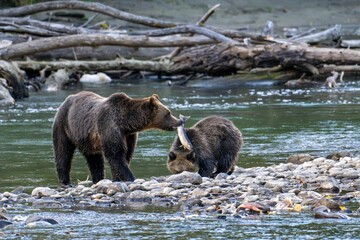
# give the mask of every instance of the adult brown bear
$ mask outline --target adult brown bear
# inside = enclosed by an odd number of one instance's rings
[[[181,130],[182,126],[169,151],[167,167],[172,173],[179,173],[185,171],[198,171],[199,174],[204,177],[215,177],[217,174],[222,172],[231,174],[237,162],[237,156],[243,144],[242,134],[231,121],[219,116],[210,116],[199,121],[191,128]]]
[[[109,161],[113,181],[133,181],[135,178],[129,167],[130,162],[136,145],[138,136],[137,132],[149,129],[174,130],[181,125],[181,121],[173,116],[168,108],[159,101],[159,97],[155,94],[149,97],[140,99],[129,98],[125,93],[116,93],[106,98],[91,92],[84,91],[73,95],[68,96],[62,104],[55,116],[53,127],[53,141],[56,167],[59,183],[64,186],[70,185],[70,173],[72,157],[76,148],[85,156],[94,183],[104,178],[104,157]]]

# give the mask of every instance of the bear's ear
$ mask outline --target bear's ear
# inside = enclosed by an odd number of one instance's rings
[[[192,151],[188,154],[187,154],[186,158],[188,158],[186,159],[192,162],[196,161],[195,160],[195,158],[196,156],[194,151]]]
[[[176,154],[172,151],[171,151],[168,156],[170,161],[172,161],[176,159]]]
[[[153,97],[159,100],[160,99],[158,95],[159,94],[152,94],[151,98],[152,97]]]
[[[158,95],[154,94],[150,97],[150,106],[153,108],[151,109],[155,109],[155,111],[158,107]]]

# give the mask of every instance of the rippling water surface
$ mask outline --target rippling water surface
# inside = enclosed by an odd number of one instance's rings
[[[290,89],[265,85],[246,85],[241,87],[219,88],[206,87],[207,83],[202,83],[202,87],[169,87],[160,83],[140,84],[112,84],[100,88],[86,84],[80,89],[55,92],[32,93],[30,98],[17,102],[16,106],[0,109],[0,192],[11,190],[22,184],[28,191],[38,186],[55,187],[57,183],[53,159],[51,136],[51,127],[56,110],[67,95],[83,90],[90,90],[105,96],[117,91],[123,91],[132,97],[145,97],[155,93],[159,94],[162,102],[169,107],[176,116],[180,114],[192,116],[186,123],[188,127],[206,116],[216,114],[231,119],[243,134],[245,143],[237,164],[244,167],[263,166],[284,162],[289,155],[296,153],[308,153],[318,156],[323,156],[338,151],[347,151],[358,156],[360,141],[360,82],[348,82],[335,90],[321,87],[302,89]],[[174,234],[197,239],[204,233],[215,238],[230,237],[231,232],[236,231],[239,238],[273,238],[282,234],[286,226],[294,223],[294,228],[286,228],[288,237],[298,233],[304,237],[313,236],[316,227],[319,222],[314,223],[306,216],[300,216],[302,224],[297,226],[300,217],[288,216],[270,216],[263,219],[222,221],[210,219],[201,220],[193,219],[188,221],[172,220],[178,214],[169,210],[121,211],[117,214],[109,213],[103,209],[91,211],[81,210],[75,213],[61,212],[57,214],[66,216],[74,227],[67,226],[69,233],[65,229],[56,231],[60,234],[82,238],[82,232],[79,228],[85,229],[87,234],[93,231],[101,236],[145,236],[147,232],[153,235],[158,232],[166,236]],[[147,178],[154,176],[169,175],[166,165],[167,152],[175,136],[175,132],[164,132],[153,130],[140,133],[138,145],[131,166],[136,178]],[[88,174],[85,161],[80,154],[76,154],[72,170],[72,181],[84,180]],[[94,225],[93,214],[102,219],[101,224]],[[353,222],[347,221],[339,223],[353,229]],[[347,230],[336,230],[334,225],[334,235],[338,232],[346,236]],[[42,237],[38,229],[28,230]],[[268,224],[272,226],[270,232],[266,231]],[[160,224],[163,219],[167,220],[165,224]],[[331,221],[328,226],[337,224]],[[45,234],[54,231],[50,228]],[[106,176],[110,177],[108,168]]]

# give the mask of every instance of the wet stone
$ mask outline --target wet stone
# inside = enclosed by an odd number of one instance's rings
[[[189,172],[185,171],[181,173],[169,176],[166,180],[168,182],[177,182],[186,183],[197,184],[201,184],[202,182],[202,177],[197,173]]]
[[[32,205],[35,208],[53,208],[51,209],[58,208],[62,208],[63,206],[61,202],[53,200],[46,200],[41,199],[34,201]]]
[[[149,197],[149,192],[140,190],[136,190],[132,192],[131,192],[128,197],[128,199],[141,199]]]
[[[220,173],[214,178],[217,180],[226,179],[229,175],[226,173]]]
[[[127,185],[125,183],[121,182],[112,182],[112,183],[108,185],[107,193],[108,195],[110,191],[112,191],[116,193],[117,192],[125,192],[129,191],[129,189]]]
[[[22,194],[24,191],[24,187],[22,186],[20,186],[11,191],[11,193],[16,194]]]
[[[195,188],[190,194],[196,197],[205,197],[205,196],[209,195],[210,191],[210,189]]]
[[[31,194],[32,196],[41,198],[42,197],[47,197],[52,195],[57,194],[57,191],[53,189],[51,189],[48,187],[38,187],[34,189]]]
[[[0,229],[12,224],[14,224],[10,221],[6,220],[0,220]]]
[[[276,188],[280,188],[278,187],[282,188],[287,186],[288,184],[288,182],[283,180],[270,180],[266,182],[264,186],[265,188],[269,188],[271,189]]]
[[[333,168],[329,169],[329,175],[336,178],[343,178],[343,169],[339,167],[331,167]]]
[[[309,154],[297,154],[289,156],[286,162],[287,163],[291,163],[299,165],[300,164],[304,164],[302,163],[307,162],[313,160],[313,157]]]
[[[348,169],[344,169],[342,173],[343,177],[343,178],[350,179],[355,179],[359,178],[360,175],[358,171],[354,169],[346,168]]]
[[[350,157],[351,155],[351,153],[347,152],[335,152],[337,153],[333,153],[329,155],[326,157],[327,159],[338,160],[341,158],[346,157]]]

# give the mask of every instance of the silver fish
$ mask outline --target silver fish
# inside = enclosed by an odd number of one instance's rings
[[[178,135],[179,138],[183,148],[191,151],[193,148],[191,143],[187,135],[185,130],[184,125],[186,121],[186,120],[190,118],[190,116],[184,116],[180,114],[179,117],[182,123],[177,129]]]

